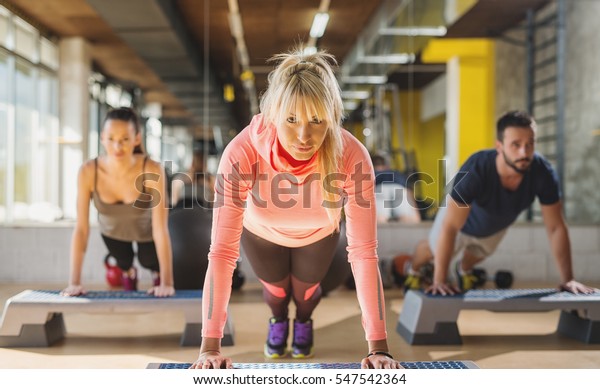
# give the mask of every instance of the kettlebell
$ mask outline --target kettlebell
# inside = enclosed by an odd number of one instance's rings
[[[122,278],[123,274],[121,269],[115,264],[111,264],[109,259],[113,257],[109,254],[107,254],[104,260],[106,271],[106,279],[108,284],[113,287],[118,287],[122,286]]]

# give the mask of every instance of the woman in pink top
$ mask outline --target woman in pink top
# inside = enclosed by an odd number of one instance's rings
[[[330,266],[339,236],[339,227],[342,208],[346,219],[349,261],[354,275],[369,352],[362,362],[363,368],[400,368],[399,364],[388,352],[383,293],[377,262],[376,214],[374,203],[374,175],[368,152],[353,136],[341,127],[343,110],[339,87],[332,69],[336,59],[324,52],[308,55],[297,52],[274,56],[279,65],[269,74],[269,85],[261,100],[261,113],[226,147],[218,170],[209,263],[204,286],[202,343],[199,356],[192,368],[231,368],[231,360],[221,355],[220,346],[231,288],[231,281],[241,243],[246,257],[263,286],[263,295],[272,312],[264,352],[267,357],[278,358],[286,355],[289,330],[288,306],[291,299],[296,307],[291,346],[292,358],[312,357],[313,333],[311,316],[321,297],[320,283]]]

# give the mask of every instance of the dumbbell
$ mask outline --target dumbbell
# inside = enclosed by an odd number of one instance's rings
[[[504,270],[498,270],[495,275],[494,281],[496,285],[499,289],[507,289],[511,287],[514,281],[512,272]]]
[[[477,268],[473,268],[472,273],[476,278],[474,285],[477,288],[484,286],[487,281],[487,272],[484,268],[480,268],[476,267]]]
[[[512,272],[505,270],[498,270],[494,276],[494,282],[497,288],[502,289],[507,289],[511,287],[514,280]],[[477,281],[475,284],[476,287],[481,287],[488,281],[488,276],[486,270],[482,268],[473,268],[473,275],[476,275]]]

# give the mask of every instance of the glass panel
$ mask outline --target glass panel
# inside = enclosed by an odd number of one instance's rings
[[[38,34],[36,30],[27,23],[20,19],[15,17],[14,19],[15,25],[15,51],[23,56],[33,62],[37,62],[37,40]]]
[[[133,98],[131,94],[129,92],[125,91],[123,91],[120,98],[119,105],[119,106],[124,107],[131,107]]]
[[[45,65],[54,70],[58,70],[59,62],[58,49],[56,45],[47,39],[45,38],[41,38],[40,53],[40,62]]]
[[[4,221],[6,217],[5,213],[6,207],[6,188],[7,150],[8,111],[9,105],[8,96],[8,88],[0,88],[0,222]],[[8,85],[9,69],[8,55],[0,51],[0,85]]]
[[[108,84],[105,91],[106,95],[106,103],[112,107],[119,107],[121,98],[122,91],[121,87],[113,84]]]
[[[173,172],[186,172],[190,165],[191,165],[193,152],[193,139],[186,126],[164,126],[162,133],[162,161],[171,161],[170,166]]]
[[[34,141],[33,168],[32,170],[35,175],[32,201],[39,203],[47,203],[44,207],[44,214],[42,215],[45,221],[51,221],[55,219],[51,213],[53,207],[57,206],[58,200],[57,192],[58,174],[58,115],[56,102],[58,99],[58,89],[56,77],[49,73],[44,71],[40,71],[38,82],[38,95],[39,123],[37,135]]]
[[[99,140],[99,132],[100,122],[99,111],[100,109],[98,101],[90,99],[89,108],[89,131],[88,158],[91,159],[96,158],[99,154],[99,149],[100,145]]]
[[[6,47],[8,47],[8,13],[4,8],[0,6],[0,45]]]
[[[162,152],[162,123],[158,119],[152,118],[147,120],[143,134],[143,136],[145,132],[145,143],[146,151],[152,159],[157,160],[161,160]]]
[[[32,196],[32,148],[34,129],[37,122],[37,113],[35,110],[35,78],[34,74],[35,70],[30,64],[24,61],[16,60],[15,85],[16,98],[15,115],[15,186],[15,191],[14,195],[15,205],[15,210],[22,209],[23,205],[30,203]],[[26,211],[24,216],[20,212],[15,212],[15,219],[22,219],[27,218]]]
[[[147,135],[145,141],[145,145],[146,151],[151,158],[155,160],[160,160],[161,158],[161,149],[162,145],[161,143],[161,139],[152,135]]]
[[[4,52],[0,50],[0,85],[3,87],[0,87],[0,102],[9,103],[9,89],[5,86],[9,85],[9,60],[8,62],[9,56]]]

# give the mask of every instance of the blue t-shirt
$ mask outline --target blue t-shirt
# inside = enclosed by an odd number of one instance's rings
[[[514,222],[521,212],[529,207],[537,196],[541,204],[548,205],[556,203],[560,200],[558,177],[548,161],[536,153],[528,171],[523,176],[522,181],[517,189],[513,191],[507,189],[502,186],[496,166],[497,151],[493,148],[475,153],[464,163],[457,175],[450,196],[459,203],[469,204],[471,208],[468,218],[461,231],[471,236],[482,237],[489,236],[506,228]]]
[[[379,185],[385,183],[395,183],[404,187],[408,187],[407,183],[408,177],[404,174],[396,170],[388,169],[385,170],[375,171],[375,185]]]

